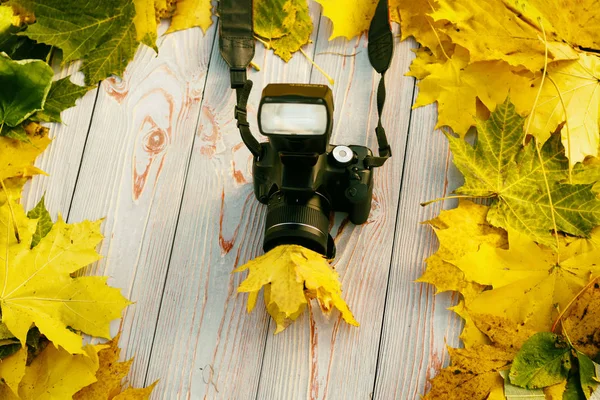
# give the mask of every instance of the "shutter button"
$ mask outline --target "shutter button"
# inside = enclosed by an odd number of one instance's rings
[[[332,152],[333,158],[340,166],[347,165],[353,161],[354,157],[354,152],[347,146],[340,145],[335,147]]]

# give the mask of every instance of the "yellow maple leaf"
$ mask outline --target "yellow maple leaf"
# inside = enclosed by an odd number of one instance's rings
[[[92,277],[88,276],[72,278],[70,274],[101,258],[94,249],[102,238],[100,231],[100,221],[94,222],[86,221],[76,224],[66,224],[60,217],[46,236],[31,250],[30,245],[38,221],[28,219],[21,205],[7,201],[0,209],[0,258],[5,268],[0,268],[0,304],[2,311],[2,321],[24,346],[28,330],[34,323],[50,341],[72,353],[83,353],[81,336],[68,327],[99,337],[109,337],[109,324],[111,320],[119,318],[124,307],[129,304],[119,291],[106,285],[107,277]],[[12,228],[16,227],[19,234],[18,240]]]
[[[596,49],[600,48],[600,15],[596,10],[598,5],[597,0],[533,0],[523,1],[513,0],[508,3],[521,12],[526,6],[528,10],[535,9],[546,23],[545,26],[549,26],[557,32],[557,36],[572,45]],[[537,13],[531,16],[537,16]]]
[[[458,305],[448,308],[464,319],[464,326],[459,337],[462,341],[465,348],[471,348],[482,345],[490,344],[490,340],[487,335],[482,332],[475,324],[465,305],[465,301],[461,300]]]
[[[27,347],[23,347],[14,354],[1,360],[0,363],[0,378],[2,381],[15,396],[18,393],[19,385],[25,374],[27,358]],[[4,398],[1,395],[0,398]]]
[[[567,316],[562,320],[563,326],[575,348],[592,359],[596,359],[600,354],[600,328],[599,324],[600,318],[600,284],[597,278],[594,284],[578,297],[569,311]]]
[[[496,106],[504,101],[510,92],[517,91],[529,85],[529,78],[514,73],[509,65],[502,61],[489,61],[470,63],[469,52],[458,45],[451,58],[442,63],[435,63],[419,65],[419,74],[424,77],[418,84],[419,92],[414,108],[437,102],[438,106],[438,121],[436,127],[449,126],[459,135],[464,136],[469,128],[475,124],[475,118],[477,114],[476,104],[478,99],[491,111],[495,110]],[[517,104],[517,111],[521,113],[530,111],[533,100],[532,96],[531,102],[522,106],[522,103]]]
[[[499,372],[508,368],[516,352],[508,351],[489,345],[481,345],[470,349],[448,349],[451,357],[451,365],[441,370],[431,383],[431,389],[423,398],[427,400],[473,399],[487,399],[489,394],[503,389],[504,381]]]
[[[73,396],[73,400],[121,400],[148,399],[156,383],[156,382],[147,388],[140,389],[134,388],[128,388],[123,390],[122,382],[130,370],[133,359],[119,363],[120,351],[118,345],[120,334],[102,346],[105,346],[98,352],[99,364],[96,374],[97,381],[88,386],[84,387]]]
[[[333,30],[329,40],[341,36],[350,39],[369,29],[370,22],[374,14],[378,0],[365,0],[349,2],[345,0],[316,0],[323,8],[323,15],[330,19],[333,24]]]
[[[19,386],[19,396],[15,399],[30,400],[38,400],[71,399],[74,394],[82,388],[96,381],[95,374],[99,366],[99,361],[97,353],[101,346],[85,345],[83,354],[73,355],[66,351],[49,344],[44,351],[34,359],[26,369],[25,374]],[[12,399],[7,395],[7,399]]]
[[[155,0],[133,0],[135,8],[135,16],[133,20],[136,30],[136,39],[157,51],[156,41],[157,39],[157,27],[155,3]]]
[[[438,292],[451,291],[456,291],[462,294],[464,298],[468,302],[483,290],[483,286],[466,279],[464,274],[456,265],[461,258],[468,253],[477,251],[482,243],[486,243],[493,247],[503,248],[507,247],[507,236],[504,230],[493,227],[487,223],[486,219],[489,208],[487,206],[479,205],[467,200],[460,200],[457,208],[450,210],[441,211],[440,215],[434,219],[424,222],[432,227],[440,243],[439,250],[426,260],[427,268],[425,272],[417,281],[433,284]]]
[[[435,21],[450,21],[451,25],[446,26],[443,30],[454,42],[469,50],[472,62],[502,60],[515,67],[523,66],[531,71],[539,71],[545,66],[545,47],[543,32],[536,22],[536,18],[539,14],[536,9],[530,7],[518,10],[508,1],[488,1],[482,2],[475,0],[462,1],[446,0],[438,0],[438,9],[430,14]],[[550,26],[545,25],[550,61],[576,59],[579,55],[570,45],[565,43],[558,37]]]
[[[423,46],[429,49],[439,58],[444,54],[444,49],[441,48],[443,44],[450,42],[450,38],[444,32],[449,22],[445,20],[436,21],[429,15],[439,8],[436,0],[421,0],[403,1],[398,0],[390,2],[390,14],[392,20],[400,23],[401,41],[412,36]]]
[[[29,142],[20,141],[4,137],[0,137],[0,182],[8,178],[19,177],[29,177],[44,172],[33,166],[33,164],[38,155],[42,153],[51,141],[46,134],[47,131],[43,129],[37,130],[38,124],[29,124],[26,130],[28,132]]]
[[[212,7],[211,0],[178,0],[176,3],[176,7],[172,17],[171,24],[166,33],[169,33],[194,27],[200,27],[204,33],[205,33],[212,24]]]
[[[600,58],[596,55],[581,53],[578,60],[557,62],[548,66],[547,76],[534,112],[525,123],[528,133],[533,135],[541,142],[545,142],[561,123],[566,122],[566,126],[561,130],[562,142],[571,165],[584,160],[588,156],[597,156],[600,144],[599,118],[600,98]],[[539,73],[537,78],[528,84],[522,86],[521,90],[515,90],[511,93],[511,97],[521,115],[525,109],[528,115],[533,109],[535,97],[542,79]]]
[[[467,305],[471,313],[489,314],[506,318],[516,323],[522,323],[529,328],[538,331],[546,331],[550,330],[558,309],[564,309],[571,300],[586,284],[591,274],[600,274],[600,266],[597,261],[600,257],[600,248],[589,249],[588,242],[584,240],[575,240],[567,245],[563,243],[560,250],[560,261],[557,263],[557,254],[550,248],[537,244],[521,234],[510,231],[509,236],[509,246],[507,250],[494,248],[484,243],[477,252],[468,254],[456,264],[464,273],[466,278],[484,285],[490,285],[492,289],[481,293]]]
[[[269,313],[277,323],[277,329],[275,333],[279,333],[301,314],[310,298],[317,298],[323,312],[327,313],[335,307],[340,311],[343,319],[351,325],[359,326],[341,295],[341,285],[339,281],[339,275],[332,269],[327,261],[322,255],[301,246],[293,245],[283,245],[275,248],[263,255],[235,269],[234,272],[249,271],[248,277],[238,286],[238,292],[249,292],[247,309],[249,313],[255,306],[258,294],[261,288],[265,287],[264,299]]]

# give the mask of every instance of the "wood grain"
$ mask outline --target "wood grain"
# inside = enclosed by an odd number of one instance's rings
[[[413,57],[414,42],[396,43],[393,64],[387,73],[386,85],[387,97],[383,118],[394,156],[381,168],[375,171],[374,201],[369,219],[363,226],[354,226],[346,220],[344,215],[338,215],[332,233],[335,238],[338,251],[334,265],[341,277],[345,298],[361,326],[358,330],[342,322],[337,313],[329,319],[322,316],[318,306],[305,320],[292,325],[285,333],[268,337],[258,399],[368,399],[372,393],[388,275],[393,242],[397,208],[411,108],[414,80],[403,75]],[[374,130],[377,121],[376,94],[379,77],[368,61],[366,36],[351,41],[341,40],[327,41],[333,29],[329,20],[322,18],[316,52],[323,53],[314,60],[333,74],[336,82],[333,88],[336,108],[333,143],[346,144],[365,144],[377,150]],[[321,76],[313,74],[313,83],[324,83]],[[352,57],[343,58],[338,54],[357,54]]]
[[[159,55],[149,48],[142,46],[125,72],[123,79],[110,78],[102,82],[83,158],[69,219],[73,221],[106,217],[102,227],[105,237],[100,250],[104,258],[87,272],[111,276],[109,283],[120,288],[127,297],[135,300],[135,304],[128,308],[122,323],[123,330],[121,344],[126,350],[125,357],[136,356],[130,379],[132,384],[139,386],[143,382],[151,346],[182,196],[187,166],[201,108],[203,93],[216,30],[214,24],[204,36],[198,27],[159,38]],[[119,327],[114,325],[113,335]],[[160,26],[163,33],[167,26]]]
[[[22,200],[27,210],[34,207],[41,197],[45,194],[45,204],[54,219],[60,211],[64,216],[68,215],[87,136],[94,107],[98,89],[94,88],[78,101],[76,107],[68,109],[61,114],[63,124],[46,124],[50,128],[49,135],[53,140],[51,144],[36,161],[36,166],[47,172],[49,176],[39,176],[32,180],[26,185]],[[54,65],[55,73],[55,80],[71,75],[71,81],[83,86],[83,74],[78,70],[82,62],[76,62],[62,69],[58,65]]]

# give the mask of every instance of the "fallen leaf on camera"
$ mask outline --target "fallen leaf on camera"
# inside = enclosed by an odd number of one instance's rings
[[[267,253],[235,269],[234,272],[249,271],[248,275],[238,288],[238,292],[249,292],[247,309],[249,313],[255,306],[260,288],[265,287],[264,297],[267,310],[276,322],[277,326],[276,333],[281,332],[304,311],[309,300],[316,297],[323,312],[327,315],[334,307],[339,310],[343,319],[348,323],[355,326],[359,325],[341,295],[341,285],[337,272],[333,270],[326,259],[320,254],[301,246],[293,245],[282,245],[271,250]]]

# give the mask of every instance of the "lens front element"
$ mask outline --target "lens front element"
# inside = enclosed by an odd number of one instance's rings
[[[328,200],[317,192],[307,201],[303,202],[297,201],[286,196],[281,192],[277,192],[269,199],[264,241],[264,251],[266,252],[277,246],[284,244],[294,244],[303,246],[325,255],[328,249],[328,240],[330,205]]]

